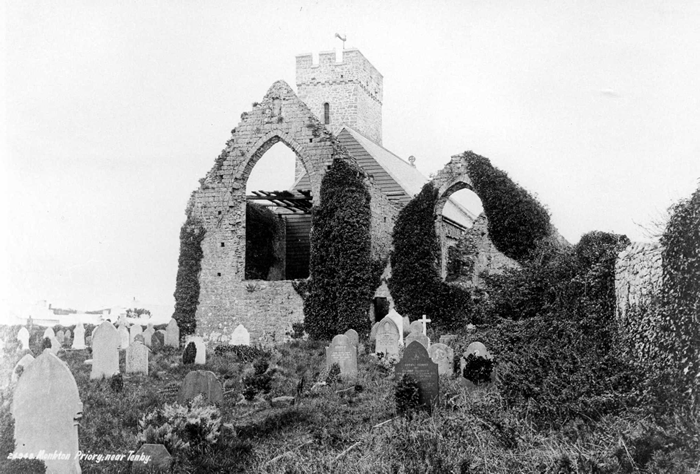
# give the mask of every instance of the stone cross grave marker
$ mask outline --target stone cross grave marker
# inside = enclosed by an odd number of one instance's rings
[[[100,379],[104,377],[110,378],[119,372],[119,350],[120,340],[118,332],[109,321],[105,321],[93,331],[93,339],[92,343],[93,353],[93,360],[90,379]]]
[[[428,336],[418,333],[413,332],[407,336],[405,341],[407,346],[411,343],[415,341],[419,342],[420,344],[424,346],[426,350],[430,347],[430,340]]]
[[[204,365],[206,362],[206,346],[204,341],[201,336],[188,336],[186,340],[185,348],[189,342],[194,342],[196,349],[196,354],[194,364],[200,365]]]
[[[404,346],[404,335],[408,329],[404,323],[404,318],[396,312],[395,308],[391,308],[387,315],[384,319],[389,318],[392,320],[399,331],[399,346]]]
[[[376,333],[375,350],[375,354],[382,353],[388,356],[391,355],[398,355],[399,351],[400,331],[393,319],[387,316],[380,322]]]
[[[173,461],[172,457],[168,452],[166,447],[161,444],[143,444],[134,455],[134,461],[132,461],[132,468],[131,473],[143,473],[160,472],[170,472]],[[142,462],[141,459],[148,459],[148,462]]]
[[[422,333],[423,335],[427,335],[427,323],[433,322],[431,320],[426,318],[426,314],[425,316],[424,314],[420,320],[418,320],[422,325]]]
[[[419,403],[431,411],[433,406],[437,404],[439,399],[439,384],[438,365],[431,360],[426,349],[419,342],[415,341],[408,345],[401,360],[396,366],[395,371],[397,380],[399,380],[403,374],[408,374],[418,383],[419,389]]]
[[[143,332],[144,342],[147,347],[151,347],[153,334],[155,333],[155,329],[154,329],[152,324],[149,323],[147,329]]]
[[[178,403],[183,404],[201,394],[203,395],[206,402],[212,404],[219,404],[223,402],[223,389],[221,384],[214,373],[210,371],[196,370],[188,373],[183,382],[178,397]]]
[[[120,343],[120,349],[125,350],[123,349],[127,349],[130,345],[130,335],[129,331],[125,325],[120,325],[117,330],[119,335]]]
[[[76,382],[67,365],[46,349],[36,360],[26,367],[15,388],[13,400],[12,411],[15,421],[15,453],[62,453],[61,459],[48,459],[44,460],[48,472],[77,474],[81,472],[77,456],[79,446],[77,421],[82,415],[82,407]]]
[[[139,324],[134,324],[130,329],[130,335],[129,342],[130,344],[134,342],[134,339],[136,335],[142,334],[143,330],[142,326]]]
[[[441,343],[435,343],[430,346],[428,350],[431,360],[438,365],[438,371],[439,375],[452,375],[454,372],[454,350],[445,344]]]
[[[85,344],[85,330],[84,326],[82,322],[81,322],[76,325],[72,346],[72,348],[77,350],[81,349],[85,349],[86,345]]]
[[[330,346],[326,347],[326,363],[327,369],[331,368],[332,364],[337,363],[340,367],[341,375],[344,375],[353,377],[357,375],[357,346],[353,345],[350,339],[344,335],[336,335],[331,342]]]
[[[176,320],[171,318],[167,326],[165,336],[165,345],[169,347],[179,348],[180,344],[179,339],[180,339],[179,328]]]
[[[29,365],[34,362],[35,358],[30,354],[25,354],[15,365],[11,376],[11,380],[13,383],[18,381],[19,377],[20,377],[19,372],[20,371],[24,372]]]
[[[230,341],[230,345],[241,345],[250,346],[250,335],[247,329],[240,323],[234,330],[231,336]]]
[[[26,327],[21,327],[17,335],[17,340],[20,342],[21,346],[21,350],[29,350],[29,332]]]
[[[149,352],[150,352],[149,348],[143,344],[136,341],[128,347],[126,351],[126,373],[130,374],[133,373],[148,375],[149,366],[148,363]]]
[[[348,337],[350,341],[355,347],[359,347],[359,336],[357,332],[353,329],[350,329],[343,334]]]

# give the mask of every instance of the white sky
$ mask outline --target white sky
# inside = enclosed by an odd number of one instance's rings
[[[348,34],[347,47],[358,47],[384,76],[383,145],[400,156],[416,155],[418,168],[427,174],[442,168],[451,155],[471,150],[486,157],[535,195],[550,209],[554,224],[571,243],[592,229],[625,233],[634,241],[646,238],[641,226],[657,219],[676,199],[691,196],[700,176],[700,10],[696,2],[640,1],[406,1],[171,1],[12,0],[0,6],[6,34],[2,39],[6,73],[1,86],[6,106],[0,118],[7,136],[2,162],[4,218],[1,307],[32,304],[39,299],[81,308],[115,304],[129,299],[170,304],[175,285],[181,226],[187,199],[214,162],[241,116],[279,78],[294,86],[295,55],[340,47],[334,33]]]

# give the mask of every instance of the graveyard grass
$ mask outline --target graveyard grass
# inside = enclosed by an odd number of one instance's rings
[[[123,375],[123,391],[114,392],[109,380],[90,380],[90,366],[84,364],[88,351],[60,351],[76,379],[85,410],[79,426],[80,448],[84,453],[123,454],[139,448],[139,419],[165,405],[175,403],[182,381],[191,369],[212,370],[224,385],[224,401],[221,407],[222,427],[217,442],[174,451],[175,472],[349,473],[404,472],[408,473],[615,472],[634,472],[651,461],[645,457],[656,451],[654,465],[669,469],[650,472],[692,472],[698,461],[681,433],[698,432],[698,421],[679,420],[661,428],[642,411],[628,410],[596,420],[573,419],[555,429],[538,428],[523,411],[509,409],[495,386],[466,391],[457,377],[441,377],[439,408],[430,415],[422,411],[403,416],[396,415],[394,375],[391,365],[364,352],[359,356],[357,380],[342,380],[312,389],[314,383],[327,380],[325,349],[327,342],[294,340],[272,349],[246,348],[208,353],[205,366],[182,365],[182,350],[164,348],[150,355],[148,376],[125,375],[125,351],[120,352],[120,368]],[[272,376],[269,393],[258,393],[253,402],[241,403],[244,376],[252,374],[254,363],[262,359],[268,360]],[[2,459],[11,451],[10,391],[4,391],[0,423]],[[83,473],[129,472],[129,463],[82,461]],[[455,353],[461,353],[471,341],[499,338],[494,328],[459,335]],[[273,397],[296,394],[296,404],[275,409],[269,402]]]

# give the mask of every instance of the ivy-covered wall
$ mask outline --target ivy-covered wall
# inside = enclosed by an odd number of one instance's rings
[[[201,262],[203,255],[201,244],[206,232],[200,221],[189,213],[186,220],[181,228],[180,235],[180,254],[178,262],[178,268],[175,294],[175,309],[173,317],[178,323],[181,336],[194,334],[196,327],[196,320],[195,315],[199,303],[200,289],[199,275],[201,270]]]

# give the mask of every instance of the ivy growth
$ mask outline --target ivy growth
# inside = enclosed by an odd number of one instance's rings
[[[176,282],[175,299],[175,311],[172,317],[177,321],[181,336],[194,334],[196,327],[195,315],[199,301],[200,288],[199,277],[203,255],[201,244],[205,235],[205,230],[201,222],[189,213],[187,219],[180,230],[180,254],[178,262],[178,270]]]

